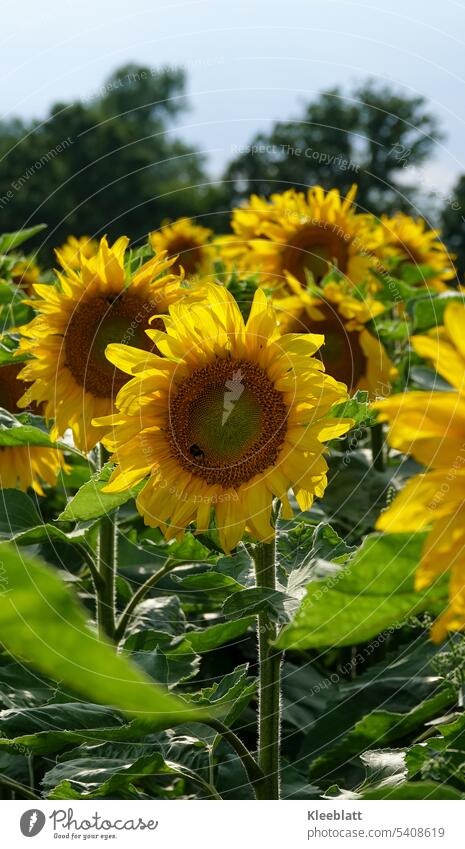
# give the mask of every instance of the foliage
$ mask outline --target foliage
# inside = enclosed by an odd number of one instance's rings
[[[232,181],[234,203],[253,193],[268,195],[293,186],[301,190],[317,183],[326,188],[337,187],[345,194],[354,182],[358,184],[357,202],[362,210],[368,210],[379,214],[399,205],[401,198],[408,197],[413,204],[416,188],[400,182],[403,170],[409,165],[419,165],[426,160],[436,139],[440,137],[437,123],[423,97],[403,97],[387,86],[380,86],[370,81],[346,93],[338,87],[318,96],[314,101],[306,104],[301,115],[292,120],[276,122],[269,133],[259,132],[246,148],[226,169],[225,179]]]

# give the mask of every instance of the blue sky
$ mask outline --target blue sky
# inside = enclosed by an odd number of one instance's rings
[[[369,76],[394,84],[405,93],[426,95],[447,133],[447,140],[436,148],[433,162],[418,177],[432,192],[445,192],[465,167],[463,105],[465,101],[464,71],[465,3],[454,0],[369,0],[360,3],[349,0],[193,0],[44,0],[3,0],[0,45],[2,87],[1,114],[41,117],[55,100],[92,97],[112,69],[129,61],[158,65],[183,65],[188,73],[191,110],[183,116],[176,133],[194,142],[208,155],[214,174],[259,129],[298,113],[301,102],[336,84],[348,86]]]

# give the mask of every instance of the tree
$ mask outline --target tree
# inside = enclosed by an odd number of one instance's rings
[[[306,106],[301,117],[288,121],[275,123],[270,133],[259,133],[239,156],[231,162],[225,173],[225,180],[229,182],[232,199],[234,203],[254,192],[265,195],[291,187],[302,188],[321,183],[325,188],[337,187],[345,193],[354,181],[359,185],[357,200],[360,207],[378,214],[391,209],[408,208],[415,195],[415,187],[406,185],[401,176],[407,166],[419,165],[428,157],[435,142],[441,137],[436,120],[428,111],[425,99],[421,97],[405,97],[384,86],[369,81],[346,96],[339,87],[323,94]]]
[[[456,263],[458,274],[458,278],[462,283],[465,273],[465,175],[461,175],[450,196],[446,200],[441,219],[442,229],[441,235],[451,253],[456,254]]]
[[[55,104],[45,121],[0,123],[0,230],[14,230],[43,221],[48,224],[48,247],[60,244],[70,232],[76,235],[108,233],[111,239],[125,232],[133,239],[143,238],[148,230],[156,228],[167,217],[173,218],[184,214],[195,215],[203,210],[204,197],[197,185],[206,182],[203,159],[196,150],[173,136],[172,126],[180,112],[186,109],[184,72],[178,68],[156,71],[128,64],[111,75],[93,100]]]

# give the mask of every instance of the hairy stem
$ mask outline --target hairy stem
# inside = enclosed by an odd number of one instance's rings
[[[277,636],[277,625],[266,611],[258,615],[259,686],[258,753],[258,763],[263,775],[263,781],[255,788],[258,799],[279,799],[280,785],[280,726],[281,722],[280,711],[280,679],[282,654],[271,645]],[[259,543],[254,550],[254,557],[257,587],[275,590],[276,586],[275,543]]]

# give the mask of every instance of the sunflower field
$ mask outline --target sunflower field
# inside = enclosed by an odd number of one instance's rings
[[[28,246],[38,227],[0,235],[0,533],[0,792],[2,799],[461,799],[465,797],[465,329],[465,300],[453,261],[436,230],[402,212],[378,216],[358,210],[355,185],[346,195],[316,186],[305,192],[292,189],[267,197],[253,196],[231,212],[229,226],[220,236],[190,217],[167,221],[142,244],[71,236],[56,251],[55,268],[45,268]]]

